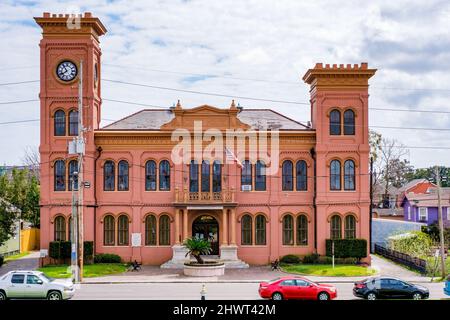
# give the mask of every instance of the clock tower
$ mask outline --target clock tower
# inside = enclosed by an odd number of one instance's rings
[[[84,181],[93,182],[95,150],[94,131],[99,128],[101,113],[101,84],[100,80],[101,70],[101,51],[98,38],[106,33],[106,29],[98,18],[93,17],[91,13],[87,12],[83,15],[69,15],[44,13],[42,17],[35,17],[35,21],[42,29],[42,38],[40,42],[40,125],[41,187],[41,249],[47,249],[49,241],[54,240],[54,219],[59,215],[65,216],[66,221],[70,221],[71,207],[71,191],[72,187],[70,180],[76,158],[68,153],[68,142],[78,135],[78,110],[80,66],[83,68],[82,98],[84,135],[85,139],[84,176]],[[92,234],[92,206],[94,202],[93,189],[84,188],[84,210],[85,234]],[[68,235],[64,235],[64,240],[68,239]],[[92,240],[88,236],[85,240]],[[70,230],[68,225],[65,230]]]

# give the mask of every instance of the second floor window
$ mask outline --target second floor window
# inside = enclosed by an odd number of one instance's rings
[[[287,160],[283,162],[282,169],[282,190],[285,191],[293,191],[293,165],[291,161]]]
[[[105,162],[104,167],[104,190],[107,191],[114,191],[115,189],[115,165],[113,161],[109,160]]]
[[[355,164],[353,160],[346,160],[344,164],[344,190],[355,190]]]
[[[329,127],[330,133],[330,135],[340,135],[341,133],[341,114],[339,110],[332,110],[330,113],[329,119],[330,123],[330,129]]]
[[[54,113],[54,135],[57,136],[65,136],[66,134],[66,123],[65,112],[61,110],[59,110]]]
[[[167,191],[170,190],[170,166],[169,161],[165,160],[164,160],[160,162],[159,167],[159,190],[163,191]]]
[[[76,190],[78,190],[78,175],[73,174],[76,172],[78,172],[78,161],[76,160],[71,160],[69,163],[69,181],[68,188],[69,186],[69,191]]]
[[[330,189],[333,190],[341,190],[341,164],[339,160],[332,160],[330,164]]]
[[[198,165],[196,161],[192,159],[189,168],[189,173],[190,177],[189,184],[189,191],[192,192],[197,192],[199,191],[198,172]]]
[[[57,160],[54,164],[54,190],[57,191],[65,191],[66,189],[66,183],[65,179],[66,175],[66,170],[65,161],[63,160]]]
[[[245,160],[242,164],[241,175],[241,186],[244,191],[244,186],[250,186],[251,188],[252,182],[252,165],[249,160]]]
[[[74,136],[78,135],[78,111],[74,110],[73,110],[69,112],[69,135]]]
[[[151,160],[150,160],[146,162],[145,171],[145,180],[146,178],[145,187],[146,191],[155,191],[156,189],[156,165],[155,161]]]
[[[354,135],[355,133],[355,115],[353,110],[346,110],[344,113],[344,135]]]
[[[210,190],[210,165],[208,160],[204,160],[202,161],[201,174],[201,191],[204,192],[209,192]]]
[[[220,162],[216,160],[216,161],[213,162],[213,192],[221,192],[221,183],[222,177],[221,179],[222,174],[221,171],[222,167]]]
[[[307,189],[307,165],[305,161],[301,160],[296,162],[296,187],[297,191],[306,191]]]
[[[263,161],[259,160],[256,162],[255,171],[255,190],[258,191],[265,191],[266,189],[266,178],[265,165]]]
[[[125,191],[129,190],[129,169],[128,162],[124,160],[121,160],[118,165],[118,190],[121,191]]]

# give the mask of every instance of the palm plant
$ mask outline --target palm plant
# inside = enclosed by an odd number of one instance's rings
[[[201,257],[201,255],[206,255],[210,253],[211,251],[211,246],[210,242],[205,239],[203,239],[196,237],[192,237],[194,238],[189,238],[185,240],[183,244],[188,250],[187,254],[186,252],[186,257],[191,254],[196,259],[199,264],[204,264],[204,260]]]

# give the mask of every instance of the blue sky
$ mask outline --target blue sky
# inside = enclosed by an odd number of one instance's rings
[[[294,0],[268,1],[123,1],[61,1],[51,0],[35,1],[15,1],[0,2],[0,38],[3,42],[3,48],[0,52],[0,83],[39,79],[39,52],[40,28],[34,23],[33,16],[40,16],[45,11],[56,13],[91,12],[102,20],[109,32],[101,40],[104,78],[198,91],[268,99],[307,102],[309,98],[307,86],[300,80],[304,73],[317,62],[330,63],[358,63],[366,61],[379,71],[371,81],[370,106],[376,108],[450,111],[450,3],[446,1],[298,1]],[[394,138],[409,146],[449,146],[450,114],[441,114],[371,110],[370,125],[387,137]],[[186,108],[208,103],[220,107],[229,107],[231,98],[201,95],[136,87],[103,82],[103,98],[167,107],[180,100]],[[39,145],[39,122],[21,124],[0,125],[0,164],[20,164],[25,147]],[[310,113],[308,106],[245,100],[236,101],[247,108],[271,108],[300,121],[308,121]],[[438,164],[450,166],[450,150],[411,149],[407,157],[417,168]],[[39,118],[39,103],[0,105],[0,122]],[[36,82],[18,86],[0,86],[0,102],[37,99],[39,86]],[[141,106],[104,101],[101,115],[105,119],[118,119],[142,108]],[[448,131],[386,129],[381,127],[442,128]]]

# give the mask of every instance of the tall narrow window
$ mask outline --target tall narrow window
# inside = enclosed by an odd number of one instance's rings
[[[292,216],[288,214],[283,217],[282,224],[283,232],[282,237],[282,241],[283,245],[293,245],[294,243],[294,229],[293,224],[294,226],[294,221]]]
[[[118,219],[118,245],[123,246],[127,246],[129,243],[129,220],[127,216],[125,215],[121,215]]]
[[[65,136],[66,134],[66,116],[64,111],[60,110],[59,110],[54,113],[54,135],[57,136]]]
[[[340,135],[341,133],[341,114],[339,110],[332,110],[330,113],[330,135]]]
[[[155,191],[156,189],[156,165],[155,161],[151,160],[150,160],[146,162],[145,171],[145,190],[148,191]]]
[[[306,216],[302,214],[297,217],[297,245],[308,245],[308,223],[307,218]]]
[[[307,166],[306,161],[302,160],[296,162],[296,187],[297,191],[306,191],[307,189]]]
[[[113,161],[109,160],[105,162],[104,167],[104,190],[107,191],[114,191],[115,189],[115,164]]]
[[[341,164],[339,160],[332,160],[330,164],[330,189],[333,190],[341,190]]]
[[[355,133],[355,115],[353,110],[346,110],[344,113],[344,135],[354,135]]]
[[[66,222],[64,217],[63,216],[59,216],[54,219],[54,241],[66,241]]]
[[[159,245],[170,245],[170,219],[168,215],[163,215],[160,217],[159,224]]]
[[[129,189],[129,166],[127,161],[123,160],[121,160],[118,164],[118,191],[128,191]]]
[[[258,160],[256,163],[255,170],[255,190],[258,191],[265,191],[266,189],[266,169],[265,164],[262,160]]]
[[[78,135],[78,111],[74,110],[73,110],[69,112],[69,135],[74,136]]]
[[[347,215],[345,218],[345,239],[355,239],[356,237],[356,220],[354,216],[352,215]]]
[[[283,162],[282,167],[282,190],[285,191],[293,191],[293,166],[292,161],[288,160],[287,160]]]
[[[249,160],[246,160],[242,162],[241,176],[241,189],[246,191],[251,190],[252,182],[252,165]]]
[[[56,160],[54,164],[54,190],[57,191],[65,191],[66,189],[66,170],[65,161],[63,160]]]
[[[105,246],[114,246],[115,244],[115,220],[113,216],[112,215],[108,215],[104,217],[103,221],[104,233],[104,237],[103,242]]]
[[[266,219],[264,215],[261,214],[256,216],[255,221],[255,244],[258,245],[266,245]]]
[[[221,192],[222,182],[222,168],[221,163],[217,160],[213,162],[213,192]]]
[[[157,244],[156,231],[156,217],[153,215],[148,215],[145,220],[145,245],[151,246]]]
[[[335,215],[331,218],[330,225],[330,233],[331,239],[340,239],[342,238],[341,225],[341,218],[339,215]]]
[[[159,190],[163,191],[167,191],[170,190],[170,166],[169,161],[165,160],[164,160],[160,162],[159,167]]]
[[[198,168],[198,164],[195,160],[191,160],[190,166],[189,168],[190,176],[189,191],[192,192],[198,192],[199,190],[199,183],[198,178],[199,180],[198,173],[199,175]]]
[[[78,161],[76,160],[71,160],[69,163],[69,176],[68,187],[69,191],[76,190],[78,190],[78,174],[75,174],[75,172],[78,173]]]
[[[353,160],[346,160],[344,164],[344,190],[355,190],[355,165]]]
[[[204,192],[210,192],[210,165],[208,160],[204,160],[202,161],[201,172],[201,191]]]
[[[252,245],[252,219],[250,215],[247,214],[242,217],[241,222],[241,244],[244,245]]]

